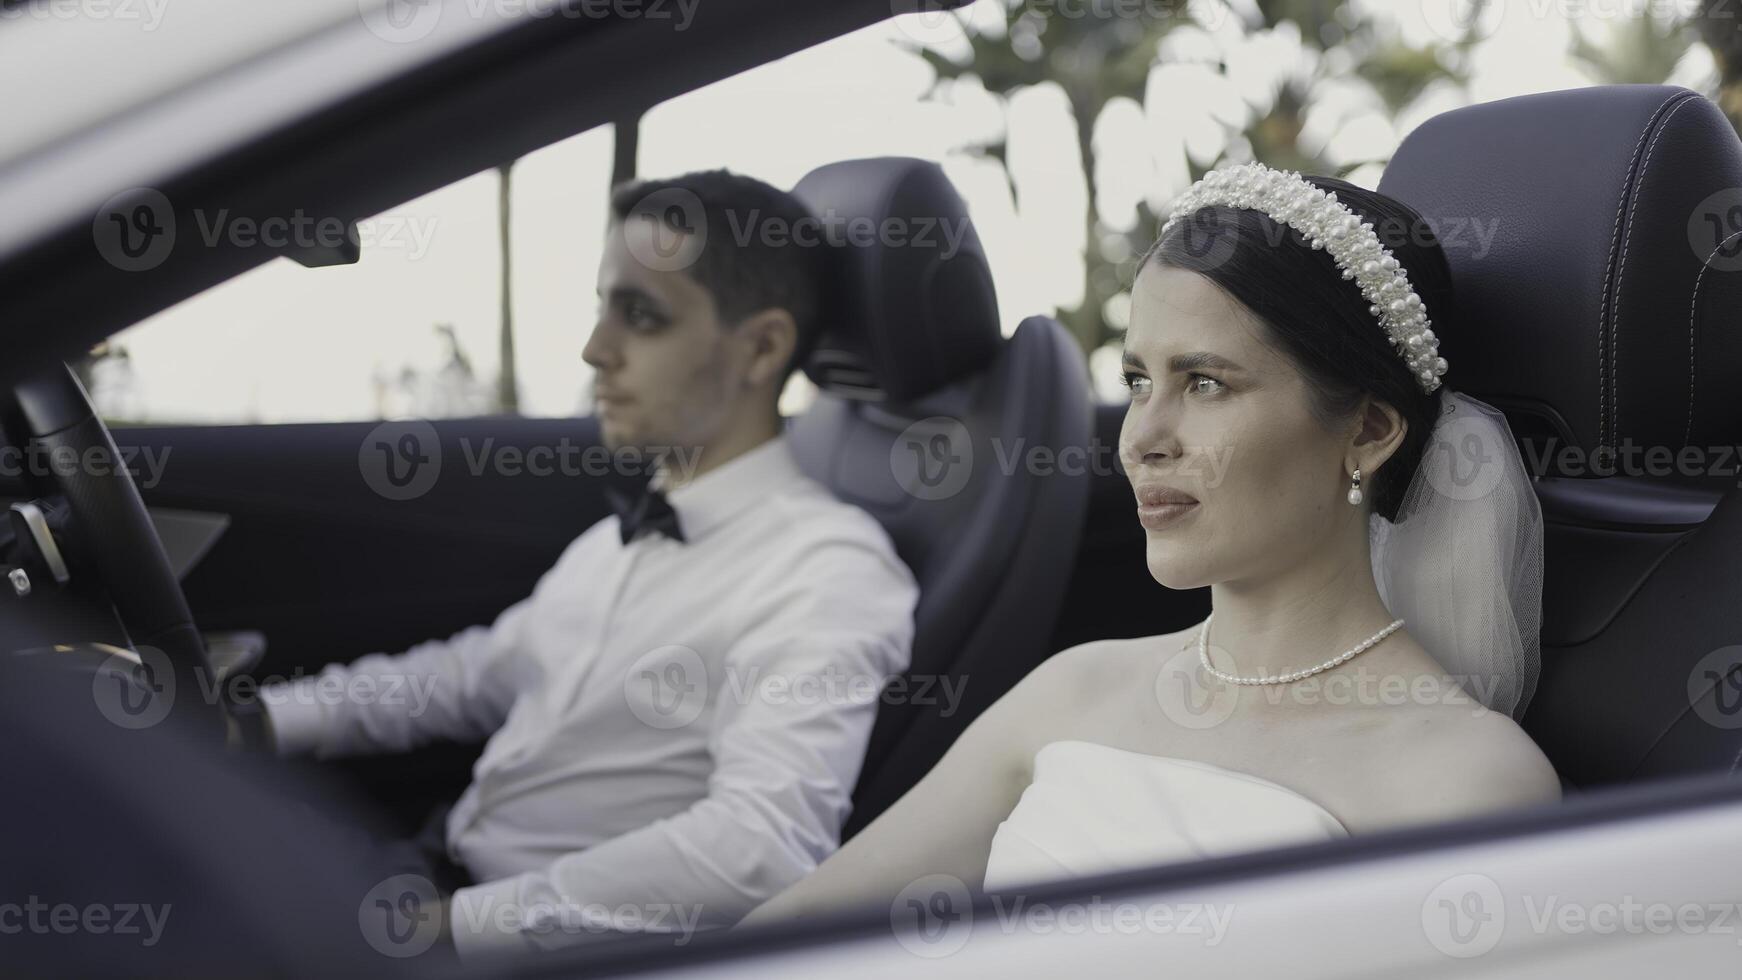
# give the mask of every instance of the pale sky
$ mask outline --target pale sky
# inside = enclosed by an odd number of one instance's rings
[[[1028,315],[1076,305],[1080,298],[1086,191],[1064,94],[1051,83],[1019,93],[1006,106],[972,80],[925,99],[932,71],[897,41],[961,52],[966,44],[954,22],[911,15],[862,30],[682,96],[650,110],[643,122],[638,170],[645,177],[723,166],[787,188],[821,164],[864,156],[907,155],[939,161],[965,198],[991,262],[1006,332]],[[279,258],[117,335],[133,357],[136,382],[126,415],[165,422],[330,421],[378,418],[373,379],[410,365],[428,372],[443,363],[433,324],[450,322],[485,382],[496,376],[499,290],[495,172],[473,176],[365,222],[361,263],[312,271]],[[1187,157],[1202,166],[1222,156],[1250,157],[1237,136],[1250,116],[1266,111],[1280,79],[1314,68],[1293,24],[1270,34],[1246,35],[1226,5],[1198,3],[1205,28],[1177,28],[1149,81],[1146,102],[1116,101],[1096,123],[1101,219],[1113,227],[1129,227],[1140,199],[1158,207],[1185,186]],[[514,176],[515,324],[523,412],[551,417],[585,411],[589,371],[579,357],[595,308],[595,272],[603,229],[612,140],[608,127],[573,137],[521,159]],[[1566,56],[1572,26],[1546,2],[1503,5],[1472,55],[1473,85],[1436,87],[1393,122],[1367,85],[1341,71],[1315,89],[1301,140],[1336,164],[1386,158],[1411,128],[1436,113],[1470,102],[1592,84]],[[1451,28],[1451,3],[1400,4],[1363,0],[1407,39],[1422,41]],[[1008,122],[1010,173],[1023,206],[1019,213],[997,162],[975,158],[963,149],[998,134]],[[1697,46],[1678,68],[1674,81],[1703,90],[1712,69],[1709,53]],[[1090,363],[1102,394],[1115,398],[1116,354],[1098,352]],[[979,24],[1001,23],[996,0],[981,0],[969,11]],[[1617,22],[1588,16],[1581,24],[1598,39]],[[1353,173],[1354,182],[1374,187],[1381,169],[1373,164]],[[388,415],[409,411],[405,404],[389,403]],[[1226,76],[1203,66],[1226,62]],[[1619,1],[1606,10],[1639,9]]]

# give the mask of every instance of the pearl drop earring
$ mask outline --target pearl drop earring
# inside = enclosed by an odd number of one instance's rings
[[[1347,494],[1347,500],[1350,505],[1358,505],[1362,502],[1363,496],[1361,488],[1361,472],[1359,468],[1355,468],[1352,477],[1350,487]]]

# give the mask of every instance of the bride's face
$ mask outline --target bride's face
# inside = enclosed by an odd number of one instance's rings
[[[1147,263],[1135,282],[1123,370],[1132,395],[1120,436],[1120,456],[1136,495],[1137,516],[1147,535],[1147,564],[1158,583],[1184,590],[1252,576],[1308,558],[1355,509],[1346,502],[1348,472],[1344,467],[1354,433],[1326,432],[1309,411],[1309,391],[1296,367],[1266,340],[1255,317],[1201,274]]]

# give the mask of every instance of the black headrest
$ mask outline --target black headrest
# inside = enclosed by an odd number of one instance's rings
[[[1451,365],[1445,383],[1506,410],[1522,440],[1520,420],[1585,451],[1583,471],[1615,462],[1598,449],[1731,445],[1742,432],[1742,214],[1742,142],[1714,103],[1676,86],[1620,85],[1529,95],[1454,110],[1426,121],[1402,142],[1378,188],[1419,210],[1440,236],[1451,266],[1460,319],[1442,338],[1441,350]]]
[[[1002,343],[995,291],[988,265],[962,200],[937,164],[920,160],[894,157],[846,161],[820,167],[803,178],[793,190],[819,220],[821,235],[830,247],[832,280],[821,338],[805,366],[806,374],[823,389],[858,397],[881,398],[898,403],[910,401],[985,367],[994,359]]]

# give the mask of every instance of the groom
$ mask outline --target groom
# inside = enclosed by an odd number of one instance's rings
[[[582,354],[594,370],[602,439],[609,448],[677,447],[646,493],[574,540],[529,596],[494,620],[393,656],[377,654],[262,693],[279,750],[320,756],[403,750],[437,739],[488,739],[470,785],[447,816],[443,854],[479,883],[452,893],[443,921],[462,956],[484,950],[553,947],[610,931],[676,932],[727,925],[813,869],[837,847],[874,716],[881,683],[908,666],[916,585],[879,524],[800,472],[785,435],[776,399],[817,333],[822,256],[782,235],[731,235],[747,221],[795,224],[808,216],[796,198],[758,181],[715,170],[618,188],[598,280],[602,311]],[[423,709],[376,703],[325,703],[316,689],[347,691],[364,676],[434,688]]]

